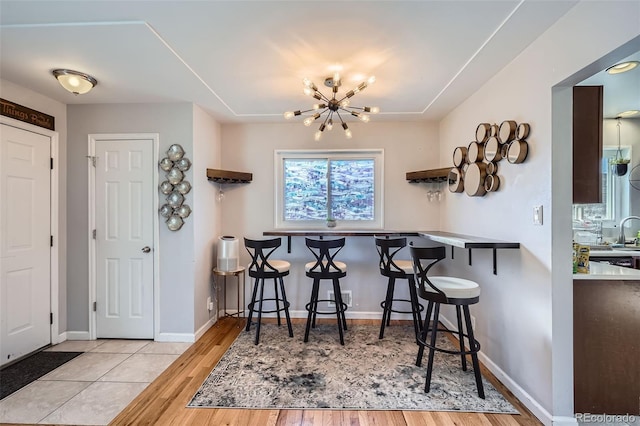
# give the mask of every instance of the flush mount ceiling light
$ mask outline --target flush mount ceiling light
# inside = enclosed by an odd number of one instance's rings
[[[636,61],[628,61],[620,63],[619,63],[612,66],[606,69],[606,72],[610,74],[618,74],[626,72],[631,70],[635,68],[639,65],[640,65],[640,62]]]
[[[640,114],[640,111],[638,110],[627,110],[629,111],[619,112],[621,113],[617,114],[617,118],[626,118]]]
[[[350,98],[375,82],[375,77],[371,76],[368,80],[361,83],[354,89],[349,91],[342,97],[338,97],[337,93],[341,85],[341,81],[339,73],[335,73],[333,77],[325,78],[324,85],[332,89],[332,98],[326,96],[318,90],[317,86],[306,77],[303,81],[305,94],[323,102],[323,103],[314,104],[311,109],[300,111],[301,110],[284,112],[285,119],[290,119],[301,114],[314,111],[314,113],[306,117],[303,122],[305,126],[309,126],[326,113],[327,114],[315,135],[315,141],[320,140],[322,133],[325,129],[332,130],[334,122],[334,115],[338,118],[347,138],[351,138],[352,134],[350,130],[340,114],[341,111],[356,117],[365,122],[369,121],[370,117],[367,113],[375,114],[379,112],[379,107],[360,107],[350,106]]]
[[[98,83],[95,78],[87,74],[76,71],[65,69],[56,69],[52,71],[52,73],[63,87],[68,91],[76,95],[80,94],[84,94],[90,91]]]

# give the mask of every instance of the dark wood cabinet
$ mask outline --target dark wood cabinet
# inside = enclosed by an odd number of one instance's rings
[[[640,415],[640,280],[574,280],[574,402],[575,413],[622,414]]]
[[[573,204],[592,203],[602,203],[602,172],[601,168],[603,147],[603,86],[574,86],[573,91]]]

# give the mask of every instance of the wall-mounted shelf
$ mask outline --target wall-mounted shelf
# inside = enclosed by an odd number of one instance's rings
[[[443,168],[427,170],[410,172],[406,172],[406,178],[410,183],[421,182],[443,182],[447,181],[449,172],[452,169],[449,167],[447,168]]]
[[[229,184],[234,183],[248,183],[252,181],[252,173],[240,172],[224,170],[214,169],[208,169],[206,170],[208,180],[213,181],[217,183]]]

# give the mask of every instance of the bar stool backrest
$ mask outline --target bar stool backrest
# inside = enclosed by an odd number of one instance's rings
[[[421,298],[435,302],[442,303],[448,303],[448,299],[443,291],[438,288],[429,280],[428,275],[429,270],[438,262],[446,257],[445,247],[412,247],[410,249],[412,257],[413,266],[418,293]]]
[[[406,278],[406,274],[393,260],[394,256],[403,248],[407,246],[407,240],[405,237],[395,238],[383,237],[376,236],[375,239],[376,248],[379,255],[379,263],[380,273],[384,276],[396,278]]]
[[[340,250],[345,246],[345,237],[337,239],[329,240],[318,240],[306,238],[306,245],[315,257],[316,262],[306,273],[307,276],[315,278],[326,279],[340,278],[346,276],[346,271],[344,271],[334,263],[334,259]]]
[[[244,239],[245,247],[251,258],[251,262],[248,268],[249,276],[256,278],[275,278],[283,274],[270,264],[268,259],[281,244],[281,238],[275,238],[264,240],[253,240],[245,237]]]

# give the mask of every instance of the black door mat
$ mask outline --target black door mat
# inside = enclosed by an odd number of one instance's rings
[[[84,352],[48,352],[42,351],[30,356],[25,359],[0,370],[0,400],[6,397],[74,358]]]

